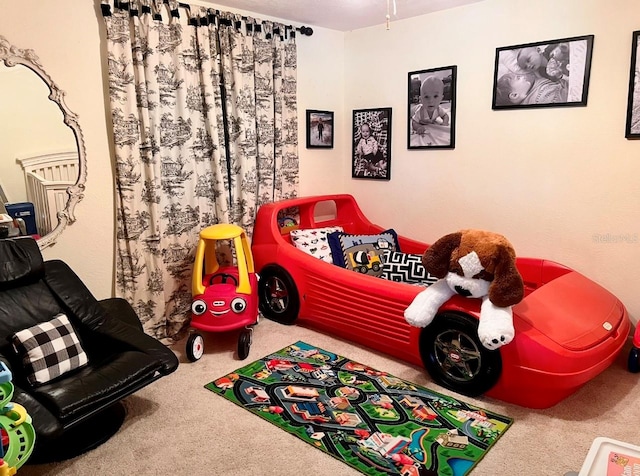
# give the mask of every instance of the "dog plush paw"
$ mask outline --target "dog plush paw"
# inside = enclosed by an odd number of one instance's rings
[[[405,309],[404,316],[406,321],[411,325],[417,327],[425,327],[432,322],[438,310],[454,293],[444,280],[440,280],[435,283],[424,290],[417,295],[409,306]]]
[[[416,299],[405,311],[404,314],[405,320],[411,325],[417,327],[425,327],[432,322],[437,312],[438,308],[431,303]]]
[[[494,350],[511,342],[516,334],[513,325],[512,307],[496,307],[489,299],[484,298],[481,308],[481,315],[478,330],[478,336],[483,346],[488,349]]]

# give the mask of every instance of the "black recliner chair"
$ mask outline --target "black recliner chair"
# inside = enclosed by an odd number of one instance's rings
[[[124,299],[114,298],[98,301],[69,266],[59,260],[44,261],[37,244],[33,238],[0,239],[0,357],[11,370],[15,389],[12,401],[24,406],[31,417],[36,435],[35,449],[27,464],[64,460],[94,448],[110,438],[120,427],[126,415],[121,400],[147,385],[177,369],[179,360],[171,350],[154,338],[144,333],[141,323],[132,307]],[[16,351],[12,342],[14,333],[48,321],[61,314],[67,315],[89,362],[45,383],[32,384],[33,379],[21,356]]]

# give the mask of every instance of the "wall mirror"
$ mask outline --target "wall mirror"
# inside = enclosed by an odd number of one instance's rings
[[[0,179],[0,198],[10,214],[19,213],[27,224],[27,234],[37,234],[40,249],[53,245],[64,228],[75,221],[74,207],[83,197],[86,178],[86,163],[84,139],[76,115],[69,110],[64,101],[64,94],[45,71],[33,50],[17,48],[0,35],[0,125]]]

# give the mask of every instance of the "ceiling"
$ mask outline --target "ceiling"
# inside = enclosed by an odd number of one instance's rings
[[[232,8],[236,10],[244,10],[297,23],[293,26],[315,26],[342,31],[348,31],[382,24],[386,23],[387,5],[389,5],[391,21],[409,18],[442,10],[478,2],[484,0],[395,0],[396,8],[396,16],[392,15],[394,0],[201,0],[203,4],[211,3]]]

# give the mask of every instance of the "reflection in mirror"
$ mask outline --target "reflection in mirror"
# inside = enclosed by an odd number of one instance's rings
[[[0,231],[11,235],[24,234],[39,235],[38,242],[40,249],[52,245],[65,227],[75,221],[74,210],[76,203],[82,199],[86,177],[86,165],[84,141],[76,116],[69,110],[64,102],[64,94],[42,68],[37,57],[32,50],[22,50],[13,46],[0,35],[0,122],[3,126],[0,131],[0,197],[7,212],[18,220],[8,222],[6,216],[0,219]]]

